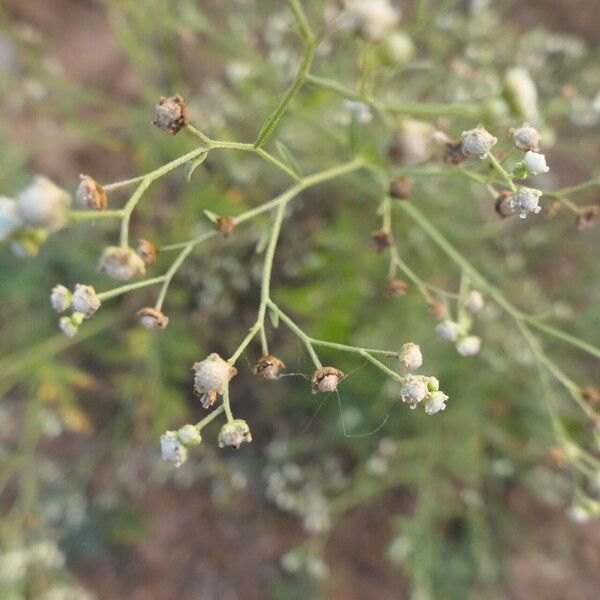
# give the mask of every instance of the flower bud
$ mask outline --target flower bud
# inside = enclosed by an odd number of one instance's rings
[[[187,459],[188,451],[185,445],[180,440],[176,432],[174,431],[167,431],[160,437],[161,447],[161,453],[163,460],[173,462],[176,467],[180,467]]]
[[[412,59],[415,53],[415,47],[411,38],[404,33],[397,31],[387,36],[377,48],[379,58],[383,64],[392,67],[400,67],[406,64]]]
[[[435,329],[437,336],[441,339],[445,341],[451,342],[455,342],[458,338],[461,329],[459,324],[453,321],[446,319],[437,325]]]
[[[403,345],[399,354],[399,363],[401,372],[408,373],[419,368],[422,364],[422,354],[420,348],[417,344],[411,342]]]
[[[511,192],[507,190],[502,190],[499,194],[495,202],[495,210],[498,215],[503,219],[509,218],[514,215],[516,211],[513,207],[512,200],[513,196]]]
[[[476,128],[467,131],[463,131],[461,135],[462,139],[462,151],[465,156],[472,158],[485,159],[488,155],[491,149],[497,142],[497,138],[491,135],[482,125],[478,125]]]
[[[63,333],[68,337],[74,337],[78,331],[79,327],[83,321],[84,317],[82,313],[75,312],[69,317],[62,317],[59,321],[59,326]]]
[[[18,194],[17,201],[20,216],[27,226],[42,228],[50,232],[57,231],[65,225],[68,219],[68,210],[72,200],[70,195],[47,178],[42,176],[36,176],[31,184]]]
[[[394,279],[389,282],[384,291],[384,296],[391,299],[401,297],[405,295],[409,287],[406,281],[399,279]]]
[[[234,220],[229,216],[225,215],[217,218],[215,225],[215,229],[221,233],[225,238],[229,237],[235,228],[235,224]]]
[[[107,206],[107,197],[103,187],[92,178],[86,175],[80,175],[80,183],[76,193],[76,199],[81,206],[88,209],[98,211],[106,210]]]
[[[398,24],[401,14],[388,0],[345,0],[345,5],[349,16],[354,27],[362,37],[370,41],[379,41],[385,38],[394,28]]]
[[[105,249],[101,257],[99,265],[99,270],[115,280],[125,281],[137,276],[145,275],[146,271],[146,267],[144,261],[138,256],[134,250],[128,247],[110,246]]]
[[[402,120],[400,124],[388,151],[388,157],[393,164],[414,164],[424,162],[430,158],[432,151],[431,145],[433,132],[434,130],[430,123],[407,118]]]
[[[156,259],[157,252],[156,248],[152,243],[147,240],[143,239],[139,239],[136,249],[136,253],[143,261],[146,267],[153,265]]]
[[[251,433],[247,424],[243,419],[236,419],[223,425],[218,437],[218,444],[220,448],[227,446],[231,446],[237,449],[243,443],[248,443],[252,441]]]
[[[86,319],[92,316],[100,307],[101,303],[96,294],[95,289],[91,286],[76,284],[74,294],[73,292],[72,304],[73,310],[83,315]]]
[[[50,302],[52,307],[57,313],[61,313],[67,310],[71,305],[73,296],[71,292],[64,286],[59,284],[54,287],[51,292],[50,298]]]
[[[408,375],[405,379],[400,390],[401,398],[403,402],[408,404],[414,409],[418,403],[422,401],[426,396],[428,392],[427,385],[424,377]]]
[[[138,310],[137,315],[140,323],[145,329],[154,330],[165,329],[169,322],[169,318],[156,308],[150,307],[145,307]]]
[[[538,118],[538,95],[536,86],[531,77],[527,69],[520,67],[516,67],[508,70],[505,76],[505,94],[508,101],[515,113],[529,121],[537,122]]]
[[[20,216],[17,203],[14,199],[0,196],[0,241],[4,241],[15,231],[23,226],[23,222]]]
[[[402,176],[396,179],[395,179],[390,182],[389,190],[389,194],[392,198],[399,199],[405,199],[409,198],[412,188],[412,180],[408,177]]]
[[[518,149],[526,151],[532,151],[536,152],[539,151],[539,146],[541,138],[538,130],[527,123],[523,123],[522,127],[516,128],[512,128],[509,130],[513,138],[514,144]]]
[[[475,314],[481,311],[484,305],[483,295],[477,290],[471,290],[468,295],[464,303],[465,310],[471,314]]]
[[[464,357],[473,356],[478,354],[481,348],[481,339],[476,336],[468,336],[459,340],[456,345],[457,352]]]
[[[232,378],[237,375],[237,369],[225,361],[217,353],[212,353],[203,361],[194,363],[193,367],[194,375],[194,383],[195,393],[200,396],[208,392],[215,392],[219,394],[223,394]]]
[[[448,399],[447,395],[440,391],[436,391],[428,395],[425,401],[424,406],[426,414],[431,415],[435,414],[446,409],[446,402]]]
[[[437,392],[439,389],[440,384],[439,380],[435,377],[434,376],[430,376],[426,378],[426,385],[429,392]]]
[[[510,206],[518,213],[520,218],[525,218],[530,213],[536,214],[540,212],[539,199],[542,195],[542,191],[532,188],[520,187],[510,200]]]
[[[280,369],[285,368],[285,364],[278,358],[270,355],[266,355],[257,360],[253,369],[254,375],[260,375],[268,380],[273,380],[278,378]]]
[[[189,112],[184,100],[179,94],[169,98],[160,97],[156,105],[155,117],[153,124],[160,129],[175,135],[184,127],[188,125],[190,121],[189,116]]]
[[[311,380],[312,393],[315,394],[319,392],[326,393],[336,391],[339,380],[344,376],[343,372],[333,367],[323,367],[316,370],[313,374]]]
[[[14,255],[20,258],[36,256],[41,245],[47,240],[49,233],[47,230],[39,228],[24,228],[13,232],[10,238],[10,246]]]
[[[186,447],[199,445],[201,443],[202,439],[200,432],[197,427],[191,424],[186,424],[177,431],[177,436],[180,442]]]
[[[373,246],[375,250],[380,253],[392,246],[392,239],[391,235],[387,232],[383,231],[374,231],[371,235]]]
[[[546,163],[545,155],[537,152],[528,151],[525,155],[523,162],[528,172],[532,175],[536,175],[548,172],[549,168]]]

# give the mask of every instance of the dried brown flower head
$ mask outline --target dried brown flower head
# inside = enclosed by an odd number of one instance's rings
[[[319,392],[325,393],[335,391],[337,388],[338,381],[345,375],[341,371],[333,367],[323,367],[316,370],[313,374],[311,379],[312,393],[315,394]]]
[[[384,296],[391,299],[401,297],[405,295],[409,287],[408,283],[401,279],[392,279],[385,288],[384,292]]]
[[[137,244],[136,251],[137,255],[142,259],[147,267],[153,265],[156,259],[157,253],[157,249],[152,243],[147,240],[143,239],[139,239]]]
[[[273,380],[278,378],[280,369],[285,368],[285,364],[278,358],[270,355],[266,355],[257,360],[253,368],[253,373],[256,375],[260,375],[268,380]]]
[[[448,316],[448,310],[446,305],[443,302],[435,301],[430,303],[429,308],[430,315],[436,320],[445,320]]]
[[[92,178],[86,175],[80,175],[80,183],[76,193],[76,199],[81,206],[87,209],[101,211],[107,209],[107,197],[103,187]]]
[[[463,152],[463,146],[462,142],[448,142],[445,144],[445,148],[443,160],[445,163],[457,165],[462,163],[467,160],[467,156]]]
[[[378,252],[382,252],[388,248],[392,246],[392,239],[391,235],[387,232],[382,230],[372,232],[371,236],[374,248]]]
[[[153,124],[160,129],[174,135],[178,133],[182,128],[187,126],[190,122],[188,109],[184,100],[179,94],[169,98],[160,97],[156,105],[155,117]]]
[[[398,178],[391,181],[389,188],[389,194],[392,198],[401,199],[408,199],[412,190],[412,180],[408,177],[403,176]]]
[[[225,238],[229,237],[233,231],[235,227],[234,219],[229,216],[225,215],[217,218],[215,225],[215,229],[221,233]]]
[[[512,197],[512,193],[506,190],[502,190],[496,199],[495,204],[495,210],[498,215],[503,219],[513,216],[516,212],[511,203]]]
[[[137,315],[140,323],[143,327],[149,330],[165,329],[169,322],[169,318],[156,308],[150,307],[145,307],[137,311]]]
[[[596,225],[600,217],[600,204],[593,204],[580,208],[578,216],[576,218],[576,223],[579,230],[583,230],[588,229]]]
[[[600,391],[597,387],[593,386],[588,386],[581,389],[580,391],[582,398],[588,402],[590,402],[593,406],[597,406],[600,402]]]

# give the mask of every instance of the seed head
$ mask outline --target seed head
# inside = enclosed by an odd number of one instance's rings
[[[465,301],[464,306],[465,310],[470,313],[473,314],[480,312],[484,305],[483,295],[477,290],[471,290],[468,295]]]
[[[593,204],[595,205],[590,205],[580,208],[578,216],[576,218],[576,224],[579,230],[584,230],[593,227],[597,223],[600,218],[600,204]]]
[[[250,443],[252,440],[251,432],[245,420],[240,419],[236,419],[223,425],[218,437],[218,444],[220,448],[227,446],[231,446],[237,449],[243,443]]]
[[[333,367],[323,367],[316,370],[313,374],[311,380],[312,393],[315,394],[320,392],[325,393],[336,391],[339,380],[344,376],[343,372]]]
[[[461,329],[458,323],[448,319],[446,319],[437,325],[435,329],[436,333],[440,339],[450,342],[455,342],[458,338]]]
[[[166,431],[161,437],[161,452],[163,460],[170,462],[173,462],[176,467],[179,467],[187,460],[188,452],[187,448],[179,439],[177,432],[173,431]]]
[[[538,152],[541,139],[540,135],[537,129],[527,123],[523,123],[522,127],[516,128],[512,128],[509,130],[513,138],[514,143],[517,148],[521,150]]]
[[[511,200],[511,207],[518,213],[520,218],[526,218],[527,215],[531,213],[536,214],[540,212],[541,208],[539,205],[539,199],[542,195],[541,191],[533,188],[521,187],[517,191],[513,196]]]
[[[71,305],[73,296],[71,292],[64,286],[59,284],[54,287],[51,292],[50,298],[50,302],[52,307],[57,313],[61,313],[67,310]]]
[[[462,153],[469,158],[485,159],[488,155],[491,149],[497,142],[497,138],[491,135],[482,125],[478,125],[477,127],[471,130],[465,131],[461,133],[462,141]]]
[[[392,198],[399,199],[405,199],[409,198],[412,188],[412,179],[406,176],[402,176],[396,179],[395,179],[390,182],[389,190],[389,194]]]
[[[126,247],[111,246],[105,249],[100,260],[99,266],[99,270],[114,279],[118,280],[125,281],[137,276],[145,275],[146,271],[146,266],[144,262],[133,249]]]
[[[506,190],[502,190],[499,194],[495,202],[495,210],[498,215],[503,219],[509,218],[515,214],[515,210],[512,203],[513,196],[511,192]]]
[[[217,218],[215,225],[215,229],[221,233],[225,238],[229,237],[235,228],[235,224],[234,220],[229,216],[225,215]]]
[[[217,353],[212,353],[203,361],[194,363],[193,367],[194,375],[194,383],[195,393],[200,396],[208,392],[215,392],[221,395],[226,390],[230,381],[237,373],[237,369],[225,361]]]
[[[546,163],[545,155],[543,154],[531,151],[527,151],[525,155],[523,162],[528,172],[532,175],[536,175],[548,172],[549,168]]]
[[[478,354],[481,348],[481,339],[476,336],[468,336],[459,340],[456,345],[457,352],[464,357],[473,356]]]
[[[419,376],[408,375],[405,378],[400,391],[401,398],[403,402],[408,404],[414,409],[418,403],[424,399],[428,393],[426,378]]]
[[[86,175],[80,175],[80,183],[76,193],[77,202],[83,207],[92,210],[101,211],[107,209],[107,197],[103,187],[92,178]]]
[[[411,342],[403,345],[399,354],[399,363],[401,372],[408,373],[419,368],[422,364],[423,360],[420,348],[417,344]]]
[[[17,202],[13,199],[1,196],[0,197],[0,241],[4,241],[15,231],[23,227],[23,222],[20,216]]]
[[[256,375],[260,375],[268,380],[273,380],[278,378],[280,369],[285,368],[285,364],[278,358],[270,355],[266,355],[257,360],[253,368],[253,373]]]
[[[152,243],[147,240],[143,239],[139,239],[137,244],[136,251],[137,255],[142,259],[146,267],[153,265],[156,259],[157,253],[156,247]]]
[[[186,424],[180,428],[177,432],[177,436],[180,442],[187,447],[191,446],[195,446],[201,444],[202,438],[198,428],[191,424]]]
[[[381,230],[372,232],[371,236],[374,248],[377,252],[381,253],[392,245],[392,239],[391,235],[387,232]]]
[[[72,307],[74,311],[82,314],[85,319],[90,318],[99,308],[101,304],[93,287],[88,285],[76,284],[72,299]]]
[[[169,98],[160,97],[156,105],[155,117],[153,124],[160,129],[175,135],[184,127],[188,125],[190,121],[189,116],[189,112],[184,100],[179,94]]]
[[[166,329],[170,319],[159,310],[153,307],[145,307],[138,310],[137,315],[140,323],[145,329],[153,330]]]
[[[407,291],[409,286],[404,280],[398,279],[394,279],[389,282],[384,291],[384,296],[391,299],[401,297],[405,295]]]
[[[448,399],[447,395],[440,391],[436,391],[427,395],[424,406],[426,414],[431,415],[435,414],[446,409],[446,402]]]
[[[61,229],[66,223],[68,219],[68,210],[72,201],[71,195],[44,176],[36,176],[31,184],[19,193],[17,201],[20,217],[27,226],[44,229],[51,232]]]

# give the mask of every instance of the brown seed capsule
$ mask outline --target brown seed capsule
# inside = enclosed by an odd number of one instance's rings
[[[215,224],[215,229],[221,233],[225,238],[229,237],[235,228],[235,224],[234,220],[230,216],[224,215],[225,216],[218,217]]]
[[[405,199],[409,198],[412,188],[412,180],[408,177],[402,176],[390,182],[389,190],[389,194],[392,198],[401,199]]]
[[[147,267],[155,263],[157,252],[156,247],[150,242],[144,239],[139,239],[137,244],[136,251],[137,255],[142,259]]]
[[[155,117],[153,124],[160,129],[175,135],[184,127],[188,125],[190,121],[189,116],[189,112],[184,100],[179,94],[169,98],[160,97],[156,105]]]
[[[325,393],[335,391],[337,388],[338,381],[345,375],[341,371],[333,367],[323,367],[316,370],[313,374],[311,380],[312,393],[315,394],[319,392]]]
[[[253,368],[253,373],[256,375],[260,375],[268,380],[273,380],[278,378],[279,374],[279,370],[285,368],[285,364],[278,358],[270,355],[266,355],[257,360]]]
[[[214,405],[218,397],[217,392],[213,390],[209,391],[200,392],[196,389],[194,389],[194,394],[199,397],[201,404],[203,408],[207,409]]]
[[[404,280],[398,279],[394,279],[389,282],[384,291],[384,296],[391,299],[401,297],[405,295],[408,288],[408,284]]]
[[[169,322],[169,318],[156,308],[150,307],[145,307],[137,311],[137,315],[140,323],[143,327],[149,330],[165,329]]]
[[[95,210],[99,211],[106,210],[107,206],[107,197],[103,187],[92,178],[86,175],[80,175],[80,183],[76,193],[76,198],[79,204],[83,207],[91,210]]]
[[[372,240],[374,248],[377,252],[382,252],[388,248],[392,245],[392,239],[391,235],[387,232],[383,231],[374,231],[371,235]]]
[[[581,389],[580,391],[582,398],[588,402],[590,402],[593,406],[597,406],[600,402],[600,390],[596,387],[592,386],[588,386]]]
[[[600,204],[593,204],[580,208],[578,216],[576,218],[576,223],[579,230],[583,230],[588,229],[596,225],[596,224],[600,218]]]
[[[500,192],[495,202],[495,210],[498,215],[503,219],[509,218],[515,214],[515,210],[511,204],[512,197],[512,193],[506,190]]]
[[[429,308],[430,315],[436,320],[443,320],[448,317],[448,313],[447,306],[443,302],[439,302],[433,301],[435,302],[430,303]]]
[[[445,163],[457,165],[462,163],[467,160],[467,156],[463,152],[463,146],[462,142],[447,142],[445,145],[445,150],[443,159]]]

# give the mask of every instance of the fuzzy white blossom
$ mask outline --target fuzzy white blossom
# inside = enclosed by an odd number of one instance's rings
[[[362,36],[371,41],[379,41],[386,37],[394,28],[400,20],[401,15],[400,11],[396,8],[387,0],[346,0],[345,5],[352,24]]]
[[[472,356],[478,354],[481,348],[481,339],[476,336],[466,336],[458,341],[456,345],[457,352],[464,357]]]
[[[93,287],[88,285],[76,284],[74,293],[73,294],[72,303],[73,309],[77,312],[82,314],[86,319],[92,316],[100,307],[101,303]]]
[[[248,443],[252,441],[252,438],[249,427],[245,421],[241,419],[236,419],[223,425],[218,437],[218,444],[220,448],[227,446],[231,446],[237,448],[243,443]]]
[[[57,313],[61,313],[67,310],[71,305],[73,296],[70,290],[69,290],[64,286],[59,284],[54,287],[51,292],[50,298],[50,302],[52,307]]]
[[[105,249],[101,257],[99,265],[99,270],[115,280],[125,281],[137,276],[143,276],[146,272],[146,266],[143,259],[131,248],[125,247],[112,246]]]
[[[167,431],[160,437],[161,447],[161,453],[163,460],[173,462],[176,467],[180,467],[187,459],[188,452],[187,448],[180,440],[176,432],[174,431]]]
[[[237,374],[237,370],[223,359],[216,353],[212,353],[203,361],[194,363],[193,367],[195,392],[200,395],[210,392],[215,392],[221,394],[227,389],[230,380]]]
[[[382,62],[387,65],[395,67],[399,67],[407,63],[413,58],[415,51],[415,47],[411,38],[404,33],[397,31],[387,36],[381,43],[378,49],[378,54]]]
[[[453,321],[447,319],[438,324],[435,329],[437,336],[441,339],[445,341],[451,342],[455,342],[458,338],[461,329],[459,324]]]
[[[491,149],[497,142],[497,138],[490,134],[482,125],[479,125],[475,128],[467,131],[463,131],[461,135],[462,139],[462,151],[465,156],[472,158],[485,159],[488,155]]]
[[[528,172],[532,175],[536,175],[548,172],[549,168],[546,163],[545,155],[543,154],[531,151],[527,151],[524,157],[523,162]]]
[[[424,407],[426,414],[431,415],[435,414],[446,409],[446,401],[448,400],[448,396],[441,391],[435,391],[427,396],[425,400]]]
[[[468,295],[464,303],[464,307],[467,312],[474,314],[480,312],[484,305],[483,295],[477,290],[471,290]]]
[[[540,212],[539,199],[542,195],[542,191],[532,188],[524,187],[520,187],[513,195],[510,201],[510,206],[518,213],[521,218],[526,218],[527,215],[531,213],[536,214]]]
[[[400,370],[404,373],[408,373],[419,368],[422,364],[423,360],[420,348],[417,344],[411,342],[403,345],[400,352],[399,356]]]
[[[523,123],[522,127],[509,129],[515,145],[518,149],[526,151],[533,151],[535,152],[539,151],[539,146],[541,138],[537,129],[527,123]]]
[[[177,432],[177,436],[181,443],[187,446],[193,446],[201,444],[202,439],[201,435],[197,427],[191,424],[186,424],[180,428]]]
[[[409,375],[405,378],[400,391],[402,401],[410,405],[410,408],[415,408],[417,404],[425,398],[428,392],[426,380],[424,377],[414,376]]]
[[[506,72],[504,81],[506,94],[515,111],[522,117],[532,122],[537,122],[538,118],[538,95],[537,88],[528,70],[522,67],[515,67],[510,69]]]
[[[14,199],[0,196],[0,241],[4,241],[6,239],[15,231],[23,226],[23,222],[20,216],[17,203]]]
[[[68,210],[72,201],[71,195],[44,176],[36,176],[31,184],[19,193],[17,199],[19,214],[21,218],[27,226],[41,228],[51,232],[61,229],[66,223],[68,219]]]

